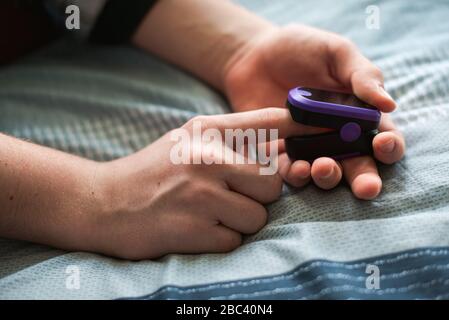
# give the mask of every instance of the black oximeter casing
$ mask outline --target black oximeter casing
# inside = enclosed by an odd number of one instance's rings
[[[311,161],[319,157],[330,157],[337,160],[362,155],[372,154],[372,140],[378,132],[377,130],[381,116],[380,112],[374,107],[362,101],[353,95],[348,94],[301,87],[290,90],[286,104],[294,121],[305,125],[326,128],[334,129],[335,131],[312,135],[286,138],[286,150],[289,157],[293,160],[306,160]]]

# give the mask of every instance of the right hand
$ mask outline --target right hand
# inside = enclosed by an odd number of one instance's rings
[[[144,149],[127,157],[104,164],[101,171],[102,184],[106,186],[104,211],[94,216],[95,238],[89,241],[93,246],[89,250],[134,260],[157,257],[170,253],[187,253],[226,252],[234,249],[241,244],[241,235],[255,233],[263,227],[267,220],[267,212],[263,205],[275,201],[281,195],[282,179],[278,173],[271,175],[259,175],[259,164],[180,164],[173,164],[169,157],[170,151],[176,142],[171,140],[169,133]],[[279,138],[313,132],[315,129],[294,123],[286,109],[276,108],[270,108],[249,112],[210,116],[199,116],[186,123],[181,129],[187,129],[191,134],[194,121],[200,121],[203,128],[217,128],[223,133],[225,129],[279,129]],[[216,158],[222,156],[221,148],[211,150]]]
[[[300,86],[353,93],[363,100],[375,106],[383,113],[379,128],[380,133],[373,140],[373,156],[364,156],[336,161],[328,157],[322,157],[314,160],[312,164],[304,160],[290,161],[285,151],[279,156],[280,173],[288,184],[299,188],[312,180],[319,187],[327,190],[335,187],[344,177],[357,198],[368,200],[376,198],[381,191],[382,183],[375,160],[388,164],[397,163],[405,154],[405,140],[387,114],[395,109],[395,102],[383,88],[383,76],[381,70],[365,57],[352,42],[336,34],[302,25],[290,25],[261,33],[254,37],[230,59],[223,81],[226,85],[225,93],[235,111],[244,111],[256,109],[266,106],[283,106],[288,92],[293,87]]]

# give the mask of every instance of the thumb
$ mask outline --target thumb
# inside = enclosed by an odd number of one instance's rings
[[[396,108],[396,104],[390,95],[384,90],[384,81],[382,71],[365,57],[361,53],[354,44],[348,41],[343,41],[331,52],[331,64],[337,78],[342,83],[347,87],[352,89],[353,93],[362,100],[376,107],[381,111],[386,112],[391,112]]]
[[[363,68],[359,68],[352,72],[350,77],[351,85],[354,94],[362,100],[376,107],[381,111],[388,112],[394,111],[396,104],[393,99],[384,88],[382,74],[377,67],[371,66],[366,66]]]

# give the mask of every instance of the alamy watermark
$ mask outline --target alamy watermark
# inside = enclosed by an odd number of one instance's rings
[[[365,271],[366,274],[369,274],[365,281],[365,285],[366,289],[368,289],[375,290],[380,289],[380,270],[378,266],[376,265],[371,264],[367,264]]]
[[[65,21],[65,25],[68,30],[79,30],[80,28],[80,10],[78,6],[76,5],[70,5],[66,7],[65,12],[68,16],[67,16]]]
[[[221,130],[214,128],[208,128],[203,131],[201,121],[193,121],[193,130],[189,130],[182,128],[172,131],[169,139],[177,143],[170,149],[170,159],[172,163],[176,165],[185,164],[204,164],[208,165],[215,164],[260,164],[259,173],[262,175],[273,175],[277,172],[278,164],[278,129],[270,129],[268,133],[266,129],[224,129],[224,138]],[[269,150],[267,140],[271,140]]]
[[[65,285],[66,289],[71,290],[79,290],[81,285],[80,278],[80,267],[76,265],[70,265],[66,267],[65,272],[67,275],[65,279]]]
[[[368,15],[365,19],[365,25],[368,30],[379,30],[380,28],[380,10],[379,6],[375,5],[370,5],[366,7],[365,12]]]

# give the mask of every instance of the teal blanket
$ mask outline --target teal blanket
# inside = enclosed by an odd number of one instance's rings
[[[184,298],[254,299],[259,298],[449,298],[449,114],[449,1],[377,1],[285,0],[281,1],[241,0],[242,4],[279,24],[299,22],[327,29],[346,35],[359,45],[364,53],[384,70],[387,88],[399,104],[399,110],[392,116],[406,137],[408,147],[405,159],[396,165],[379,167],[385,188],[379,198],[368,202],[355,199],[347,186],[342,185],[327,193],[311,185],[301,189],[284,188],[281,200],[269,206],[269,223],[257,234],[246,238],[242,247],[228,254],[170,255],[154,261],[130,262],[84,252],[65,252],[44,246],[0,238],[0,299],[26,298],[95,299],[135,298],[151,299]],[[178,127],[194,115],[229,112],[229,107],[223,98],[204,84],[179,70],[145,53],[129,47],[97,47],[64,40],[12,66],[0,70],[0,131],[92,159],[106,160],[124,156],[147,145],[169,130]],[[366,7],[374,4],[380,8],[380,30],[370,30],[365,27]],[[381,286],[373,289],[367,286],[370,265],[378,268]],[[79,271],[79,288],[66,286],[72,269]]]

